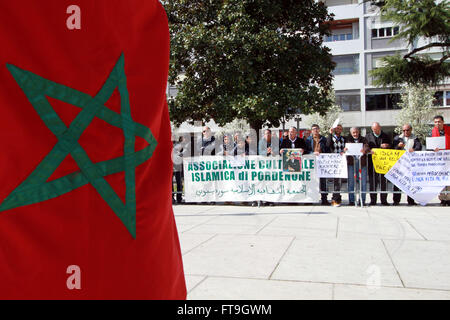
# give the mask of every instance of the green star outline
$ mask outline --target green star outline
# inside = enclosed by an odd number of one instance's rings
[[[135,167],[150,159],[156,146],[157,142],[149,128],[132,121],[127,82],[124,68],[125,62],[123,52],[103,86],[95,97],[41,77],[31,72],[19,68],[11,64],[6,65],[8,69],[38,114],[46,125],[58,139],[57,143],[31,174],[6,198],[0,206],[0,212],[23,206],[48,200],[62,195],[90,183],[97,191],[123,223],[134,239],[136,238],[136,207],[135,184]],[[124,155],[114,159],[97,163],[93,163],[78,142],[81,135],[95,117],[99,118],[110,124],[123,130],[125,138]],[[60,100],[83,109],[67,128],[45,97],[47,96]],[[125,205],[108,183],[103,177],[125,170],[126,195]],[[50,182],[46,182],[69,153],[80,167],[80,170]],[[111,96],[118,87],[121,101],[121,114],[117,113],[104,106]],[[135,153],[135,136],[139,136],[148,142],[148,146]]]

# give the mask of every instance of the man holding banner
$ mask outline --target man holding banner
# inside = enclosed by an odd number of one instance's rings
[[[450,126],[448,126],[444,125],[444,120],[443,116],[439,115],[438,115],[434,117],[434,127],[432,131],[432,137],[446,136],[445,137],[445,150],[449,150],[450,148]],[[450,186],[446,186],[443,191],[446,191],[447,193],[442,192],[439,196],[439,198],[441,201],[441,206],[450,206]],[[437,151],[439,150],[434,150]]]
[[[362,148],[358,155],[347,155],[348,173],[348,179],[349,205],[353,206],[355,203],[355,179],[359,178],[361,186],[361,201],[363,206],[365,205],[366,197],[367,171],[367,154],[370,150],[370,148],[365,137],[360,136],[360,129],[357,127],[352,127],[350,130],[350,135],[346,139],[346,150],[348,145],[349,149],[351,144],[361,144]],[[356,156],[360,157],[359,160]]]
[[[373,163],[372,159],[372,155],[369,155],[368,164],[369,187],[371,192],[370,195],[371,200],[370,205],[376,205],[377,199],[377,193],[375,192],[377,189],[377,185],[380,184],[381,191],[387,191],[387,182],[384,174],[380,174],[375,172]],[[371,127],[372,131],[366,135],[366,139],[369,145],[370,149],[379,148],[387,149],[391,147],[391,142],[387,134],[382,131],[379,122],[374,122]],[[382,205],[389,205],[387,201],[387,193],[380,193],[380,196]]]
[[[343,154],[345,146],[345,138],[341,135],[343,128],[341,124],[337,124],[335,128],[330,128],[330,134],[327,139],[327,146],[330,153]],[[341,196],[339,192],[341,187],[341,178],[333,178],[334,188],[334,192],[332,196],[332,206],[339,207],[342,201]]]
[[[409,124],[404,124],[402,128],[403,133],[394,137],[393,144],[393,148],[399,150],[404,150],[407,152],[422,151],[422,145],[419,140],[412,132],[412,126]],[[401,198],[401,193],[393,193],[393,206],[399,205]],[[408,205],[416,205],[415,200],[408,196],[407,199]],[[394,185],[393,191],[395,192],[401,191],[398,187]]]

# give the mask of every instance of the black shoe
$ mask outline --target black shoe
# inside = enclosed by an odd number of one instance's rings
[[[387,202],[382,202],[381,204],[384,206],[388,206],[391,205]]]
[[[447,200],[446,202],[448,207],[449,205],[450,207],[450,200]]]
[[[446,206],[447,205],[447,201],[443,200],[441,200],[440,205],[441,206]]]
[[[355,206],[355,202],[349,202],[349,206]]]
[[[376,206],[376,202],[372,202],[371,200],[370,205],[372,206]]]
[[[408,206],[415,206],[418,204],[414,202],[411,203],[408,203]]]
[[[399,204],[399,202],[395,202],[394,201],[393,206],[398,206]],[[386,205],[388,205],[387,202]]]
[[[321,205],[328,206],[330,205],[330,201],[329,203],[328,200],[324,199],[326,200],[322,200],[321,203]]]

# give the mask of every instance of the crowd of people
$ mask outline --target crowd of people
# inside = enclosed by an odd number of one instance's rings
[[[280,139],[271,129],[265,129],[264,133],[257,146],[257,151],[252,149],[252,135],[242,137],[238,132],[233,136],[225,134],[220,145],[216,146],[215,138],[209,127],[205,126],[202,131],[202,135],[198,142],[199,155],[223,155],[227,156],[250,155],[257,155],[268,156],[281,155],[283,149],[296,149],[303,154],[338,153],[343,155],[347,151],[346,143],[359,143],[363,145],[360,157],[347,156],[348,175],[347,186],[349,205],[355,205],[355,181],[360,181],[361,195],[360,200],[362,205],[377,205],[377,189],[379,188],[381,204],[388,205],[387,180],[384,175],[375,171],[372,159],[373,148],[404,150],[410,152],[424,150],[420,140],[414,135],[412,125],[407,123],[402,126],[402,133],[392,139],[383,131],[381,125],[377,122],[373,122],[369,133],[362,137],[359,127],[350,128],[348,136],[343,135],[343,126],[339,124],[334,128],[330,128],[329,133],[326,137],[320,134],[320,127],[316,124],[312,125],[310,131],[305,131],[301,138],[296,127],[291,127],[288,131],[284,131]],[[174,146],[174,163],[174,172],[177,186],[176,199],[179,204],[182,200],[181,192],[182,188],[182,167],[180,159],[187,156],[188,149],[183,148],[183,136]],[[342,203],[341,188],[342,178],[333,178],[333,192],[330,204],[328,200],[327,185],[327,178],[320,178],[321,205],[340,206]],[[433,137],[445,136],[445,149],[450,149],[450,126],[444,124],[444,119],[440,114],[433,118],[434,124],[431,135]],[[439,196],[441,206],[450,206],[450,186],[447,186]],[[397,206],[401,200],[401,191],[394,185],[393,201],[392,205]],[[367,178],[369,182],[370,202],[366,203]],[[415,201],[408,196],[407,201],[408,205],[416,205]]]

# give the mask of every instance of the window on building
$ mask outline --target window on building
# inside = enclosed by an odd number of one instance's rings
[[[353,40],[353,35],[350,31],[350,33],[332,34],[334,35],[327,36],[324,38],[324,42],[340,41]]]
[[[360,73],[359,72],[359,55],[343,55],[341,56],[333,56],[333,60],[336,64],[336,66],[333,72],[334,75],[356,74]]]
[[[400,100],[400,94],[398,93],[394,93],[390,94],[378,94],[366,95],[366,109],[367,111],[376,110],[386,110],[399,109],[398,103]]]
[[[436,107],[443,106],[444,106],[444,101],[443,96],[444,98],[444,92],[442,91],[437,91],[434,95],[435,98],[433,102],[433,106],[438,106]]]
[[[385,33],[387,37],[391,37],[392,35],[392,28],[386,28],[386,32]]]
[[[372,29],[372,38],[377,38],[378,36],[378,29]]]
[[[359,111],[361,110],[360,101],[360,95],[358,94],[337,94],[336,92],[336,103],[340,106],[341,106],[344,111]]]
[[[377,69],[385,66],[387,64],[381,59],[384,57],[373,57],[372,62],[372,69]]]
[[[396,27],[390,27],[378,28],[372,29],[371,34],[372,32],[372,38],[382,38],[391,37],[397,35],[399,32],[399,28],[398,26]]]
[[[446,106],[449,107],[450,107],[450,91],[446,91]]]

